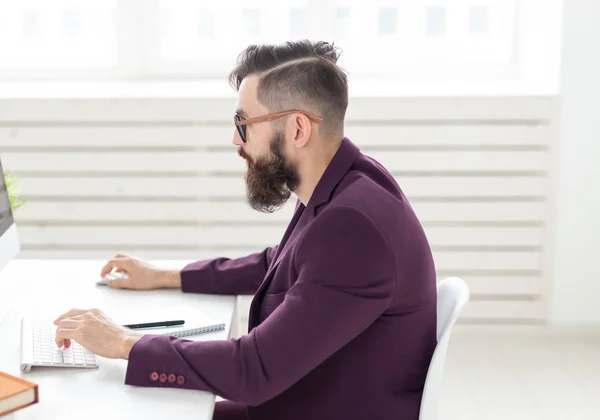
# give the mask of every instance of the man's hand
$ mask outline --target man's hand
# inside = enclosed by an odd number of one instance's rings
[[[85,310],[81,309],[74,309],[58,317],[53,323],[57,325],[56,336],[56,343],[59,348],[63,346],[69,347],[73,339],[91,352],[99,356],[114,359],[128,359],[132,347],[144,334],[127,328],[117,324],[98,309]]]
[[[181,288],[181,278],[178,270],[169,270],[156,267],[138,258],[123,254],[117,254],[110,260],[106,264],[101,271],[100,277],[103,277],[113,271],[126,273],[129,278],[123,279],[112,280],[108,282],[108,287],[123,289],[127,289],[146,290],[164,288]]]

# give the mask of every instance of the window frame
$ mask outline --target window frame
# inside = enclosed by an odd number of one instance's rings
[[[466,65],[460,62],[454,66],[434,61],[427,66],[422,65],[393,67],[382,63],[377,73],[368,68],[349,65],[348,69],[354,78],[391,79],[409,82],[460,80],[464,81],[493,82],[503,80],[538,80],[542,76],[553,80],[558,78],[559,48],[548,48],[548,42],[560,42],[560,34],[561,0],[517,0],[514,54],[513,59],[503,65],[493,61],[487,64],[481,63]],[[224,78],[235,62],[236,56],[221,60],[221,66],[208,67],[201,62],[179,65],[161,61],[157,56],[157,39],[156,26],[159,0],[119,0],[117,16],[118,63],[116,67],[108,69],[0,69],[0,82],[20,81],[139,81],[184,80],[207,80]],[[332,21],[334,0],[307,0],[307,13],[308,31],[312,39],[332,39],[333,27],[326,23]],[[389,50],[382,48],[376,52],[382,55],[389,54]],[[545,11],[544,19],[538,19],[540,7]],[[440,64],[444,64],[443,72],[438,70]],[[339,63],[344,66],[344,54]],[[529,29],[535,23],[535,31]],[[344,45],[342,41],[339,46],[344,50]]]

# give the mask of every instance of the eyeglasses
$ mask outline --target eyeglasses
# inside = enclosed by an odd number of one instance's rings
[[[295,113],[300,113],[306,116],[310,120],[316,123],[319,123],[323,121],[323,118],[302,110],[289,110],[265,115],[251,118],[245,119],[237,114],[234,115],[234,120],[236,128],[241,138],[244,143],[246,142],[246,126],[249,124],[273,120],[281,117]]]

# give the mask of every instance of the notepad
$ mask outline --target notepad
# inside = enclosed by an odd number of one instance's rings
[[[199,335],[212,332],[221,331],[225,329],[225,323],[216,323],[218,324],[180,326],[175,327],[159,328],[139,329],[135,331],[146,332],[152,335],[161,335],[172,336],[178,338]]]
[[[195,306],[188,303],[183,303],[172,306],[158,308],[148,307],[126,315],[117,321],[122,325],[127,325],[164,320],[185,320],[184,324],[179,326],[146,328],[135,329],[135,331],[156,335],[170,335],[178,338],[183,337],[195,336],[224,330],[226,326],[223,318],[217,317],[206,311],[199,309]]]

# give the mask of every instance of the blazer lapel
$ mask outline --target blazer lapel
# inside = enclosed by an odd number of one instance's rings
[[[248,333],[258,322],[258,315],[261,309],[257,306],[264,293],[270,284],[272,276],[280,262],[284,254],[285,254],[284,249],[301,217],[304,213],[305,206],[303,204],[299,203],[279,245],[278,249],[271,262],[263,281],[259,287],[252,300],[250,308],[249,320],[250,320]]]
[[[343,178],[349,170],[359,154],[359,148],[354,145],[348,138],[344,137],[340,146],[318,183],[306,207],[299,200],[294,214],[288,226],[276,253],[259,288],[254,296],[250,307],[248,333],[257,325],[258,325],[262,298],[272,279],[275,271],[289,248],[289,243],[295,241],[295,229],[301,220],[300,226],[308,224],[316,215],[318,206],[329,201],[335,188]]]
[[[281,260],[281,256],[283,255],[283,251],[288,241],[300,219],[304,211],[304,205],[300,203],[296,208],[295,212],[286,230],[280,243],[277,251],[273,258],[265,276],[266,280],[274,270]],[[262,286],[264,285],[264,281]]]

